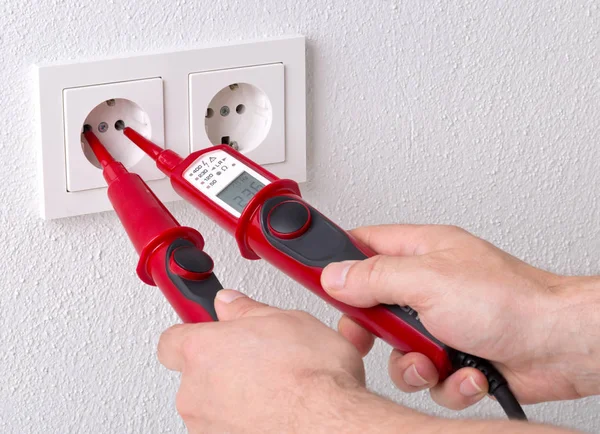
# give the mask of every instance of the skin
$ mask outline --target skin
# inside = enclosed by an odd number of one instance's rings
[[[357,229],[352,234],[380,254],[366,261],[331,264],[323,273],[322,284],[331,295],[351,305],[370,306],[380,303],[408,304],[420,312],[421,320],[432,334],[455,348],[493,360],[507,378],[520,401],[530,403],[592,395],[600,392],[600,375],[597,360],[599,341],[594,312],[600,305],[600,283],[598,278],[564,278],[532,267],[464,231],[452,227],[396,225]],[[220,323],[175,325],[162,334],[157,351],[160,362],[169,369],[181,372],[181,384],[175,404],[190,433],[264,433],[297,432],[394,433],[399,427],[419,433],[491,432],[563,433],[567,430],[521,422],[448,420],[423,415],[367,391],[362,358],[372,347],[373,337],[348,318],[341,318],[338,334],[304,312],[282,310],[261,304],[230,289],[218,293],[215,305]],[[393,351],[390,360],[390,376],[399,388],[409,392],[430,388],[434,400],[450,408],[463,408],[483,398],[488,388],[484,377],[474,369],[462,369],[441,383],[431,361],[418,353],[403,354]]]
[[[600,279],[563,277],[531,266],[459,228],[444,226],[391,225],[357,229],[353,235],[380,254],[365,261],[333,264],[324,271],[321,282],[329,294],[348,304],[365,307],[383,303],[409,305],[418,311],[423,324],[437,338],[455,348],[493,361],[507,379],[520,402],[526,404],[557,400],[573,399],[600,393],[599,343],[594,306],[600,306]],[[466,408],[486,396],[488,386],[484,376],[475,369],[461,369],[440,385],[433,364],[421,354],[392,352],[390,360],[390,375],[399,388],[408,392],[430,388],[433,399],[441,405],[454,409]],[[340,321],[340,331],[364,351],[373,339],[347,317]]]

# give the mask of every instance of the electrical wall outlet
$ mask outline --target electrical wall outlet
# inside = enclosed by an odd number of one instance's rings
[[[40,170],[42,189],[42,217],[50,219],[111,210],[98,164],[81,135],[83,125],[89,124],[106,147],[131,170],[141,175],[162,202],[179,199],[166,178],[154,168],[153,162],[115,129],[115,121],[122,120],[158,144],[182,155],[222,142],[228,142],[278,176],[302,182],[306,180],[306,138],[305,41],[302,35],[282,38],[202,48],[191,50],[61,65],[37,66],[36,71],[38,99],[37,110],[39,120]]]
[[[82,133],[83,126],[88,124],[103,143],[109,152],[129,170],[134,171],[147,181],[164,178],[164,174],[157,169],[155,163],[139,149],[131,144],[121,131],[115,128],[116,122],[121,121],[126,125],[131,127],[164,149],[164,117],[162,80],[158,78],[109,84],[65,89],[63,96],[64,103],[66,166],[67,188],[68,192],[75,192],[104,187],[106,184],[102,176],[101,168]]]
[[[222,70],[191,74],[189,79],[190,93],[191,141],[203,147],[212,145],[229,144],[259,164],[279,163],[285,161],[285,97],[284,65],[280,63],[268,65]]]

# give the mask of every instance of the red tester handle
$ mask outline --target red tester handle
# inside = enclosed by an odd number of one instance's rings
[[[425,329],[415,311],[408,306],[382,305],[364,309],[346,305],[330,297],[321,287],[320,280],[323,268],[330,263],[346,260],[362,260],[375,254],[302,199],[297,183],[290,180],[282,180],[227,146],[220,146],[196,152],[184,159],[172,151],[162,149],[129,128],[125,128],[124,133],[157,162],[157,166],[170,177],[173,187],[180,195],[193,204],[235,236],[242,256],[249,259],[263,258],[348,315],[364,327],[396,348],[405,352],[419,352],[427,356],[435,365],[442,381],[452,372],[463,367],[472,367],[483,373],[488,381],[490,394],[496,398],[510,418],[526,420],[526,416],[503,376],[489,361],[453,349],[440,342]],[[197,268],[181,270],[187,262],[186,247],[176,243],[168,247],[166,256],[175,255],[171,272],[171,281],[185,276],[202,275],[205,270],[212,269],[212,261],[206,260]],[[236,171],[228,171],[236,165]],[[229,174],[224,174],[225,166]]]
[[[203,251],[204,241],[199,232],[192,228],[182,227],[138,175],[128,172],[122,164],[114,160],[91,130],[83,133],[103,168],[103,173],[108,185],[108,197],[140,258],[137,270],[140,279],[150,285],[157,285],[184,322],[203,322],[217,320],[214,308],[214,299],[217,293],[222,287],[212,272],[213,268],[212,259]]]
[[[303,200],[300,195],[287,193],[284,186],[283,191],[278,191],[282,182],[276,181],[262,189],[244,211],[240,221],[245,226],[239,226],[237,234],[244,234],[249,248],[259,257],[266,260],[320,297],[352,318],[359,324],[397,349],[404,352],[418,351],[429,357],[436,366],[442,379],[452,372],[451,350],[430,334],[419,321],[417,312],[408,307],[381,305],[370,308],[359,308],[347,305],[331,297],[323,290],[320,281],[323,268],[330,263],[348,260],[362,260],[374,255],[372,251]]]
[[[416,312],[408,307],[382,305],[370,308],[358,308],[347,305],[332,298],[323,290],[319,280],[323,269],[328,263],[346,260],[361,260],[375,254],[303,200],[297,182],[280,179],[230,147],[223,145],[195,152],[184,159],[171,151],[161,149],[130,128],[125,128],[124,133],[158,163],[157,167],[170,177],[173,189],[236,237],[242,256],[249,259],[264,259],[352,318],[368,330],[403,352],[419,351],[429,357],[435,365],[442,379],[452,372],[452,349],[439,342],[423,327]],[[217,150],[225,151],[234,159],[244,164],[270,182],[258,191],[245,207],[239,218],[224,209],[185,178],[184,174],[202,155]]]

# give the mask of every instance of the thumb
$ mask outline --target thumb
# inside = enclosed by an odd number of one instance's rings
[[[227,289],[218,292],[215,299],[215,310],[220,321],[226,321],[238,319],[243,317],[258,316],[265,316],[274,313],[277,309],[256,301],[237,291]]]
[[[439,286],[439,276],[425,266],[419,256],[402,257],[378,255],[362,261],[346,261],[338,263],[332,263],[325,268],[321,276],[321,283],[324,289],[331,297],[350,305],[360,307],[370,307],[382,303],[386,304],[409,305],[418,310],[423,303],[434,294],[435,288]]]

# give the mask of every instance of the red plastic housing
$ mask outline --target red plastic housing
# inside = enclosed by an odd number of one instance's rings
[[[184,199],[191,203],[229,232],[235,236],[242,255],[248,259],[264,259],[297,281],[327,302],[348,315],[368,330],[402,352],[419,352],[429,357],[438,369],[441,379],[445,378],[452,370],[452,366],[444,346],[424,335],[383,306],[363,309],[349,306],[330,297],[323,289],[320,283],[322,269],[305,265],[275,248],[266,238],[261,227],[259,211],[263,203],[270,198],[282,195],[290,196],[304,203],[298,185],[293,181],[279,178],[229,147],[224,145],[195,152],[176,164],[161,167],[161,161],[158,157],[158,167],[170,176],[173,187]],[[183,174],[201,155],[219,149],[226,152],[251,168],[272,182],[259,191],[250,201],[238,219],[205,196],[196,188],[186,180]],[[348,234],[354,244],[369,257],[375,254]]]
[[[108,196],[129,237],[140,256],[137,272],[141,280],[150,285],[158,286],[181,319],[185,322],[203,322],[212,321],[210,314],[197,303],[185,297],[167,275],[166,253],[171,243],[177,239],[184,239],[193,243],[198,249],[202,249],[205,241],[197,230],[180,225],[138,175],[129,172],[117,161],[104,167],[104,173],[108,183]]]

